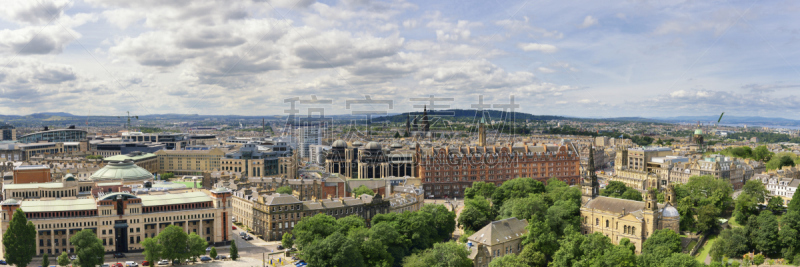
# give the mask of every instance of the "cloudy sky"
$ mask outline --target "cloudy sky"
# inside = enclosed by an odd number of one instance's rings
[[[392,100],[390,112],[406,112],[427,102],[410,100],[429,97],[454,99],[435,103],[453,108],[469,108],[482,97],[484,106],[507,104],[511,95],[525,113],[592,117],[706,115],[726,114],[796,118],[800,107],[800,4],[796,1],[570,1],[523,0],[519,1],[492,0],[484,1],[440,0],[429,1],[317,0],[166,1],[162,0],[0,0],[0,114],[23,114],[64,111],[78,115],[183,113],[261,115],[283,114],[290,106],[285,99],[298,98],[297,107],[304,114],[310,107],[325,108],[328,115],[389,108],[387,104],[352,104],[348,109],[347,100]]]

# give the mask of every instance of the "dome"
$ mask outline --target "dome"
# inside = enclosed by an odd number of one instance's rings
[[[93,181],[100,182],[117,181],[130,182],[139,182],[153,179],[153,175],[148,171],[136,165],[131,161],[125,161],[121,162],[111,162],[90,176]]]
[[[347,147],[347,143],[345,141],[341,140],[337,140],[332,144],[332,148],[345,148]]]
[[[67,174],[64,176],[64,180],[67,181],[75,181],[74,175],[70,173],[71,174]]]
[[[665,217],[679,217],[680,215],[676,208],[672,207],[673,206],[669,206],[665,208],[664,208],[662,212],[662,216]]]
[[[703,133],[704,132],[700,129],[696,129],[694,132],[695,135],[702,135]]]
[[[381,149],[381,145],[379,143],[375,142],[369,142],[366,146],[365,148],[369,150],[379,150]]]
[[[356,141],[351,144],[354,146],[362,146],[363,144],[363,143],[359,141]]]

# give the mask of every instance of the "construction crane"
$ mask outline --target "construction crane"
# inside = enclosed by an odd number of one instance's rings
[[[130,129],[131,127],[131,119],[133,118],[137,120],[140,118],[137,116],[131,116],[129,111],[127,111],[127,117],[126,115],[127,121],[127,128],[125,129]],[[123,118],[120,116],[118,116],[118,118]]]

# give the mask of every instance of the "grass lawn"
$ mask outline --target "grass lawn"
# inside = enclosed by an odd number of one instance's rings
[[[734,220],[736,219],[735,216],[734,216],[730,217],[730,218],[728,222],[729,224],[732,228],[737,227],[743,227],[743,226],[739,224]]]
[[[696,260],[702,264],[705,264],[705,260],[707,256],[708,256],[712,246],[717,236],[715,235],[708,238],[705,244],[700,250],[697,255],[698,256],[695,256]]]

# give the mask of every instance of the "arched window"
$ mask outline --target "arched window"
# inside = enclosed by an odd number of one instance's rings
[[[606,228],[609,228],[609,220],[606,220],[605,225]]]
[[[631,234],[635,234],[635,227],[632,227],[631,230]]]

